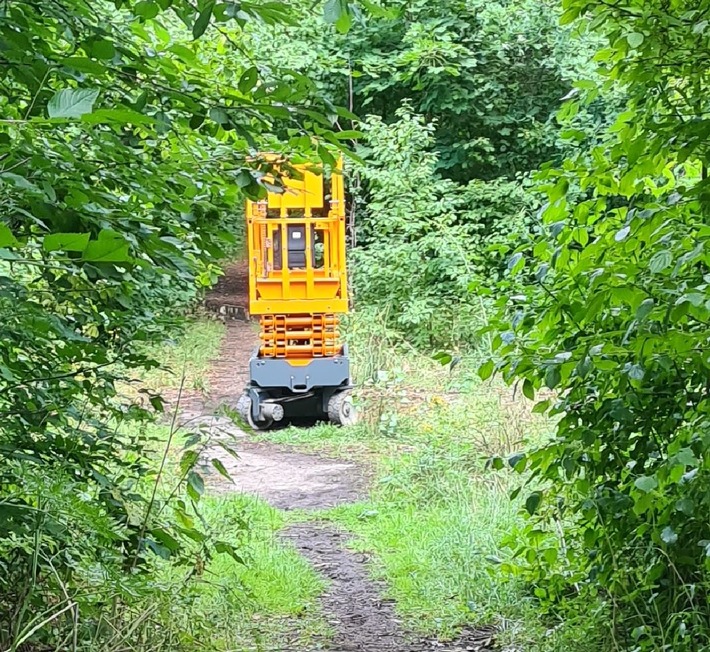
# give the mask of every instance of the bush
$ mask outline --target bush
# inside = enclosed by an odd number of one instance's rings
[[[617,649],[685,652],[710,647],[710,500],[710,358],[710,241],[705,114],[698,95],[699,61],[695,56],[702,41],[695,22],[709,6],[705,1],[693,11],[656,2],[644,3],[642,14],[607,5],[571,0],[567,15],[572,20],[588,9],[593,12],[593,25],[607,33],[611,46],[599,53],[612,79],[626,83],[629,102],[601,143],[567,161],[561,169],[544,169],[540,181],[548,199],[539,236],[523,246],[510,260],[516,290],[503,296],[495,322],[497,359],[481,369],[486,377],[497,367],[531,399],[542,388],[555,391],[555,397],[538,402],[537,410],[556,416],[556,437],[515,460],[516,468],[530,470],[535,485],[524,501],[532,519],[519,553],[519,569],[531,582],[542,604],[555,611],[575,594],[586,602],[606,605]],[[598,95],[593,85],[565,109],[570,117]]]
[[[361,153],[366,163],[358,169],[368,199],[357,232],[359,246],[352,253],[355,294],[358,303],[387,307],[391,324],[406,334],[409,340],[420,346],[456,346],[474,341],[476,331],[485,321],[486,308],[483,300],[471,297],[467,289],[474,279],[486,278],[492,280],[500,275],[505,261],[500,254],[511,233],[526,232],[533,201],[520,183],[503,180],[486,182],[476,180],[463,187],[436,174],[437,155],[432,152],[434,126],[405,106],[397,112],[398,122],[389,125],[373,116],[364,123],[365,143]]]

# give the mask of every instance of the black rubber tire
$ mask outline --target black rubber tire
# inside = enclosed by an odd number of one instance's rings
[[[243,394],[240,398],[237,404],[237,409],[240,415],[254,431],[260,431],[267,430],[274,424],[272,419],[258,421],[253,419],[251,407],[252,405],[252,400],[247,394]]]
[[[358,419],[357,411],[354,406],[350,392],[344,391],[336,394],[332,396],[328,403],[328,416],[330,421],[335,424],[343,426],[351,426],[356,424]]]

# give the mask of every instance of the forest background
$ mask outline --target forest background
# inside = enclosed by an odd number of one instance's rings
[[[356,152],[348,164],[357,224],[351,235],[356,313],[376,316],[392,336],[453,366],[460,355],[476,355],[483,380],[499,373],[550,419],[550,436],[490,460],[491,473],[519,472],[524,487],[512,492],[529,519],[510,532],[510,554],[487,562],[524,585],[537,610],[552,622],[576,623],[578,649],[595,640],[596,649],[701,650],[710,646],[708,599],[710,560],[709,271],[707,67],[710,1],[467,0],[306,3],[164,0],[98,2],[7,0],[0,7],[0,186],[4,205],[0,230],[0,648],[5,649],[118,649],[128,641],[139,650],[166,644],[191,650],[194,629],[214,626],[204,614],[173,618],[168,603],[157,600],[166,572],[196,576],[195,564],[224,554],[243,564],[239,541],[229,541],[199,516],[204,483],[194,464],[204,443],[198,432],[188,443],[172,492],[155,493],[154,421],[164,405],[159,393],[144,389],[139,401],[119,391],[134,370],[158,367],[152,347],[172,336],[239,244],[243,196],[263,194],[268,166],[247,161],[260,150],[318,158],[327,168],[341,149]]]

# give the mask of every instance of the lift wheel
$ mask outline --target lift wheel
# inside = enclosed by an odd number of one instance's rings
[[[354,425],[357,421],[357,412],[354,406],[350,392],[339,392],[333,395],[328,402],[328,417],[331,422],[343,426],[349,426]]]

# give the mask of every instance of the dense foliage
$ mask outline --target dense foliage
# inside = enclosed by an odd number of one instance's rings
[[[252,35],[254,47],[263,61],[285,60],[310,76],[324,93],[339,104],[348,104],[358,116],[377,115],[388,123],[396,120],[398,107],[408,101],[414,112],[435,124],[434,138],[438,159],[435,168],[445,176],[464,183],[472,179],[512,178],[560,155],[558,129],[552,117],[581,71],[589,68],[590,39],[571,39],[570,30],[557,24],[560,13],[558,2],[529,0],[447,0],[441,3],[424,0],[386,0],[375,5],[366,3],[371,12],[359,11],[357,5],[351,6],[350,27],[345,35],[334,30],[324,31],[321,22],[305,17],[297,27],[282,27],[282,35],[266,34],[258,30]],[[336,19],[347,3],[327,2],[326,15]]]
[[[254,66],[239,52],[240,26],[250,21],[292,20],[285,5],[148,0],[87,3],[80,0],[34,1],[4,3],[0,11],[0,107],[0,186],[3,202],[0,245],[0,648],[15,650],[30,644],[60,649],[113,649],[132,637],[146,637],[144,644],[176,648],[174,631],[133,614],[142,591],[156,590],[151,578],[136,571],[152,569],[156,554],[178,563],[201,564],[214,550],[236,554],[226,543],[214,540],[192,513],[204,483],[193,468],[206,439],[196,432],[172,486],[156,469],[157,445],[144,425],[163,406],[160,397],[148,395],[140,405],[119,394],[123,371],[156,365],[138,346],[142,342],[164,337],[166,327],[218,274],[217,263],[232,246],[243,191],[259,193],[262,173],[249,171],[245,158],[274,141],[274,120],[279,120],[281,148],[309,149],[314,128],[329,134],[331,108],[318,103],[308,81],[283,69],[278,83],[262,83]]]
[[[147,425],[164,406],[161,398],[146,392],[139,402],[121,392],[135,369],[155,366],[143,343],[161,340],[184,308],[218,277],[220,261],[235,244],[243,195],[262,193],[264,166],[248,159],[262,149],[315,154],[329,164],[331,147],[358,138],[359,163],[350,167],[356,213],[353,260],[356,305],[372,307],[419,348],[478,344],[476,332],[501,296],[484,338],[498,356],[481,369],[484,378],[498,370],[530,399],[542,393],[535,411],[554,416],[555,437],[509,462],[531,479],[523,500],[532,520],[510,539],[518,557],[507,567],[527,580],[538,603],[563,619],[603,614],[611,625],[606,648],[687,651],[710,648],[710,503],[708,499],[710,456],[710,297],[707,69],[709,0],[546,1],[523,0],[369,1],[282,2],[10,0],[0,6],[0,187],[3,203],[0,239],[0,649],[69,649],[190,649],[203,624],[176,626],[161,595],[167,566],[191,578],[215,552],[240,553],[209,530],[197,513],[204,482],[194,468],[207,436],[194,432],[174,478],[155,463],[176,437]]]
[[[389,323],[407,335],[408,340],[424,347],[469,345],[486,318],[484,302],[468,293],[469,283],[483,276],[493,280],[503,273],[505,259],[491,251],[497,244],[505,249],[511,234],[526,234],[532,211],[532,201],[520,184],[504,180],[489,182],[475,180],[464,186],[443,178],[436,173],[438,157],[432,150],[435,127],[406,107],[397,111],[397,121],[388,126],[380,117],[371,117],[362,127],[364,144],[357,150],[365,162],[356,170],[368,193],[359,210],[358,246],[352,253],[354,272],[354,294],[358,306],[381,306]]]
[[[507,379],[520,381],[524,395],[531,397],[542,387],[554,390],[553,398],[538,403],[537,409],[557,416],[556,437],[547,444],[511,461],[520,469],[528,468],[537,490],[526,498],[528,511],[534,515],[522,547],[519,570],[537,586],[535,592],[548,606],[559,606],[576,593],[588,604],[600,603],[611,616],[610,646],[615,649],[697,651],[709,647],[710,545],[708,487],[710,475],[710,264],[707,166],[710,125],[707,109],[708,2],[625,1],[610,4],[565,0],[566,16],[606,35],[609,44],[595,56],[610,84],[623,84],[629,101],[601,142],[540,175],[548,197],[539,236],[513,256],[509,264],[517,278],[515,295],[504,300],[496,322],[498,367]],[[579,107],[593,100],[597,90],[591,83],[565,110],[571,119]],[[482,370],[486,376],[494,369],[492,362]]]
[[[367,3],[325,2],[323,15],[334,24],[329,30],[303,6],[300,24],[267,32],[257,25],[246,32],[264,70],[283,60],[313,79],[317,91],[335,103],[346,104],[366,122],[349,121],[342,126],[362,128],[366,135],[358,152],[364,162],[353,185],[356,204],[354,268],[354,289],[359,305],[377,305],[389,322],[419,346],[457,345],[472,340],[487,312],[483,300],[469,296],[468,283],[482,276],[495,283],[501,270],[501,252],[509,248],[509,234],[525,232],[536,202],[525,182],[528,173],[549,159],[562,160],[564,152],[576,145],[562,139],[555,117],[564,96],[568,94],[581,70],[594,75],[590,60],[594,38],[587,35],[574,37],[570,28],[558,24],[560,10],[555,2],[487,2],[452,0],[442,3],[390,1]],[[606,93],[577,113],[571,129],[579,139],[591,138],[610,113],[611,93]]]

